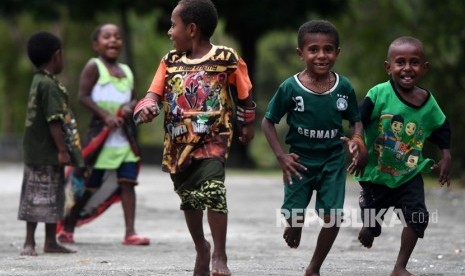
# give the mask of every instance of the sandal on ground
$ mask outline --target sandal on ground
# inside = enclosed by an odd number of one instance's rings
[[[63,230],[58,233],[57,238],[60,243],[74,243],[74,239],[73,237],[74,233],[72,232],[67,232]]]
[[[128,236],[124,239],[122,243],[125,245],[149,245],[151,240],[143,236],[137,234],[133,234],[133,235]]]

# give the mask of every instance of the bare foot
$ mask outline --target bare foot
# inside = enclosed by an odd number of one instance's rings
[[[293,248],[297,248],[300,244],[302,229],[302,227],[291,227],[289,226],[285,228],[283,236],[284,240],[285,240],[289,247]]]
[[[311,271],[307,268],[305,272],[305,276],[320,276],[320,273],[318,272],[313,272]]]
[[[23,256],[36,256],[38,255],[36,251],[35,250],[35,246],[33,245],[27,245],[25,244],[22,251],[21,251],[20,255]]]
[[[45,244],[44,247],[44,252],[47,253],[76,253],[77,251],[70,249],[67,248],[58,244],[59,243],[51,243],[49,244]]]
[[[193,276],[209,276],[210,274],[210,268],[209,270],[210,264],[210,249],[211,247],[209,242],[205,240],[205,246],[201,248],[196,249],[197,253],[194,270]]]
[[[231,275],[231,273],[227,265],[227,256],[224,254],[220,255],[214,253],[212,257],[212,269],[211,276],[227,276]]]
[[[390,275],[393,276],[413,276],[415,275],[411,273],[404,268],[394,268],[394,269],[391,273]]]
[[[371,248],[374,240],[374,236],[373,235],[367,228],[363,227],[362,228],[359,233],[358,239],[364,247],[369,248]]]

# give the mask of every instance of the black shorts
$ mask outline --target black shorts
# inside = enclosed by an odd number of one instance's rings
[[[401,186],[396,188],[392,188],[382,185],[364,181],[359,181],[362,188],[359,198],[359,204],[362,212],[361,217],[365,227],[376,237],[381,234],[381,226],[380,222],[377,218],[384,220],[384,214],[389,207],[394,207],[394,211],[401,221],[404,227],[411,226],[415,231],[419,238],[423,238],[425,230],[428,224],[429,216],[425,203],[424,183],[421,174],[417,175]]]

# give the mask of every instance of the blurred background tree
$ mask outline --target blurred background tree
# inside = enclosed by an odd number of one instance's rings
[[[281,82],[287,77],[304,68],[295,53],[297,28],[304,22],[311,19],[326,19],[332,21],[339,30],[341,38],[341,53],[334,70],[348,77],[352,81],[360,101],[371,86],[387,79],[383,66],[388,45],[395,38],[402,35],[413,35],[423,40],[432,67],[421,84],[431,90],[451,122],[453,130],[453,171],[455,176],[464,177],[461,171],[465,163],[465,144],[459,142],[465,131],[464,126],[460,123],[461,111],[465,99],[459,96],[465,85],[464,65],[465,45],[465,2],[448,0],[444,1],[422,0],[385,0],[365,1],[361,0],[279,1],[214,0],[220,16],[220,23],[212,39],[212,43],[233,46],[247,62],[254,86],[254,95],[259,107],[256,128],[256,137],[249,148],[235,148],[230,165],[255,166],[262,168],[276,168],[277,164],[259,128],[260,121],[267,104]],[[77,101],[77,87],[80,71],[89,58],[94,55],[91,48],[90,35],[97,25],[106,22],[113,22],[121,26],[125,37],[126,48],[121,60],[131,65],[136,74],[136,87],[139,97],[143,97],[162,56],[172,48],[166,33],[170,24],[170,14],[177,1],[167,0],[131,0],[98,1],[84,0],[77,1],[57,0],[1,0],[0,5],[0,30],[4,34],[0,39],[0,109],[0,141],[12,140],[18,144],[24,127],[25,105],[33,70],[25,53],[25,45],[29,35],[38,30],[48,30],[60,36],[64,42],[65,71],[59,76],[71,92],[71,100],[84,136],[89,116]],[[161,157],[162,133],[162,119],[139,128],[139,140],[144,147],[152,149],[147,151],[145,159],[155,162]],[[437,158],[438,150],[428,145],[426,153]],[[284,123],[277,126],[282,137],[287,130]]]

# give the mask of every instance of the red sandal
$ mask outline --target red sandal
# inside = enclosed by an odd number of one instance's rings
[[[125,245],[149,245],[151,240],[143,236],[137,234],[133,234],[133,235],[128,236],[124,239],[122,243]]]

